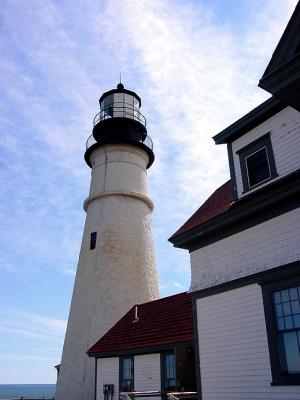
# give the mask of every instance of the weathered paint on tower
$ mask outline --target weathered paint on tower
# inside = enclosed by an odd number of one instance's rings
[[[135,304],[142,303],[158,298],[159,293],[152,236],[150,215],[154,206],[147,193],[147,168],[152,164],[154,157],[147,132],[144,119],[139,111],[140,99],[135,93],[124,89],[123,85],[118,85],[118,89],[105,93],[100,99],[100,112],[96,117],[92,141],[88,146],[85,156],[86,162],[93,168],[89,195],[83,204],[87,213],[77,271],[59,375],[55,400],[93,400],[95,387],[95,362],[87,356],[86,351]]]

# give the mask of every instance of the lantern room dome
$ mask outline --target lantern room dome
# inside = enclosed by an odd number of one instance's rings
[[[100,110],[96,115],[93,122],[94,123],[93,132],[87,142],[87,147],[85,155],[85,159],[90,167],[89,155],[94,148],[105,144],[120,143],[128,143],[144,149],[149,157],[148,167],[151,166],[154,160],[153,146],[151,138],[148,136],[146,126],[146,119],[140,111],[141,103],[141,98],[135,92],[125,89],[123,84],[119,83],[116,88],[102,94],[99,100]]]

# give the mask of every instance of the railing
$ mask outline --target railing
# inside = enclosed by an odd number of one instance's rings
[[[197,392],[173,392],[169,393],[166,393],[166,395],[168,398],[168,400],[180,400],[181,397],[195,397],[197,396]]]
[[[136,398],[137,397],[156,397],[164,395],[167,396],[168,400],[180,400],[180,398],[191,397],[195,397],[197,396],[197,392],[171,392],[163,393],[159,391],[143,391],[145,392],[139,391],[141,392],[121,392],[120,391],[119,396],[121,400],[132,400]]]
[[[138,392],[120,392],[119,395],[120,399],[123,400],[131,400],[135,398],[136,397],[154,397],[161,396],[161,392],[159,391],[142,391]]]
[[[100,111],[95,117],[93,121],[94,126],[100,122],[107,119],[116,118],[126,118],[135,120],[139,122],[146,127],[146,119],[140,111],[132,105],[128,103],[122,102],[116,102],[107,106],[100,110]]]
[[[139,138],[141,139],[134,140],[136,141],[143,144],[150,149],[153,150],[153,143],[151,138],[148,135],[144,138],[146,139]],[[86,142],[86,150],[87,150],[93,145],[97,143],[97,142],[93,136],[92,134],[91,136],[89,136]],[[101,140],[98,142],[101,143]]]

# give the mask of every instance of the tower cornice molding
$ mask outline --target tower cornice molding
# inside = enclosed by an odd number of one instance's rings
[[[130,197],[135,198],[142,201],[147,204],[147,205],[152,213],[154,206],[154,205],[152,201],[149,197],[137,192],[123,191],[108,191],[106,192],[100,192],[86,198],[83,204],[83,207],[86,212],[89,205],[92,201],[102,198],[110,196],[119,196]]]

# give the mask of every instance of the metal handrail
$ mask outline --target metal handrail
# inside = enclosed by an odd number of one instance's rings
[[[138,142],[143,144],[147,147],[153,151],[153,143],[151,137],[147,135],[144,139],[142,138],[139,139]],[[93,136],[94,135],[90,135],[87,140],[86,143],[86,150],[87,150],[93,145],[97,143],[97,142]],[[100,142],[101,144],[101,139]]]
[[[126,400],[131,400],[136,397],[152,397],[161,396],[161,392],[159,391],[139,391],[134,392],[120,392],[119,395],[122,399],[122,397]]]
[[[180,396],[197,396],[197,392],[171,392],[163,393],[160,391],[140,391],[138,392],[120,392],[119,394],[120,398],[122,398],[125,400],[132,400],[137,397],[153,397],[165,395],[167,396],[168,400],[180,400]]]
[[[100,122],[107,119],[116,118],[126,118],[135,120],[139,122],[146,127],[146,119],[143,114],[139,110],[139,109],[128,103],[122,102],[115,102],[101,109],[99,113],[96,114],[93,121],[94,126]]]
[[[166,393],[166,397],[167,396],[169,400],[179,400],[180,398],[180,396],[197,396],[197,392],[169,392],[171,393]]]

